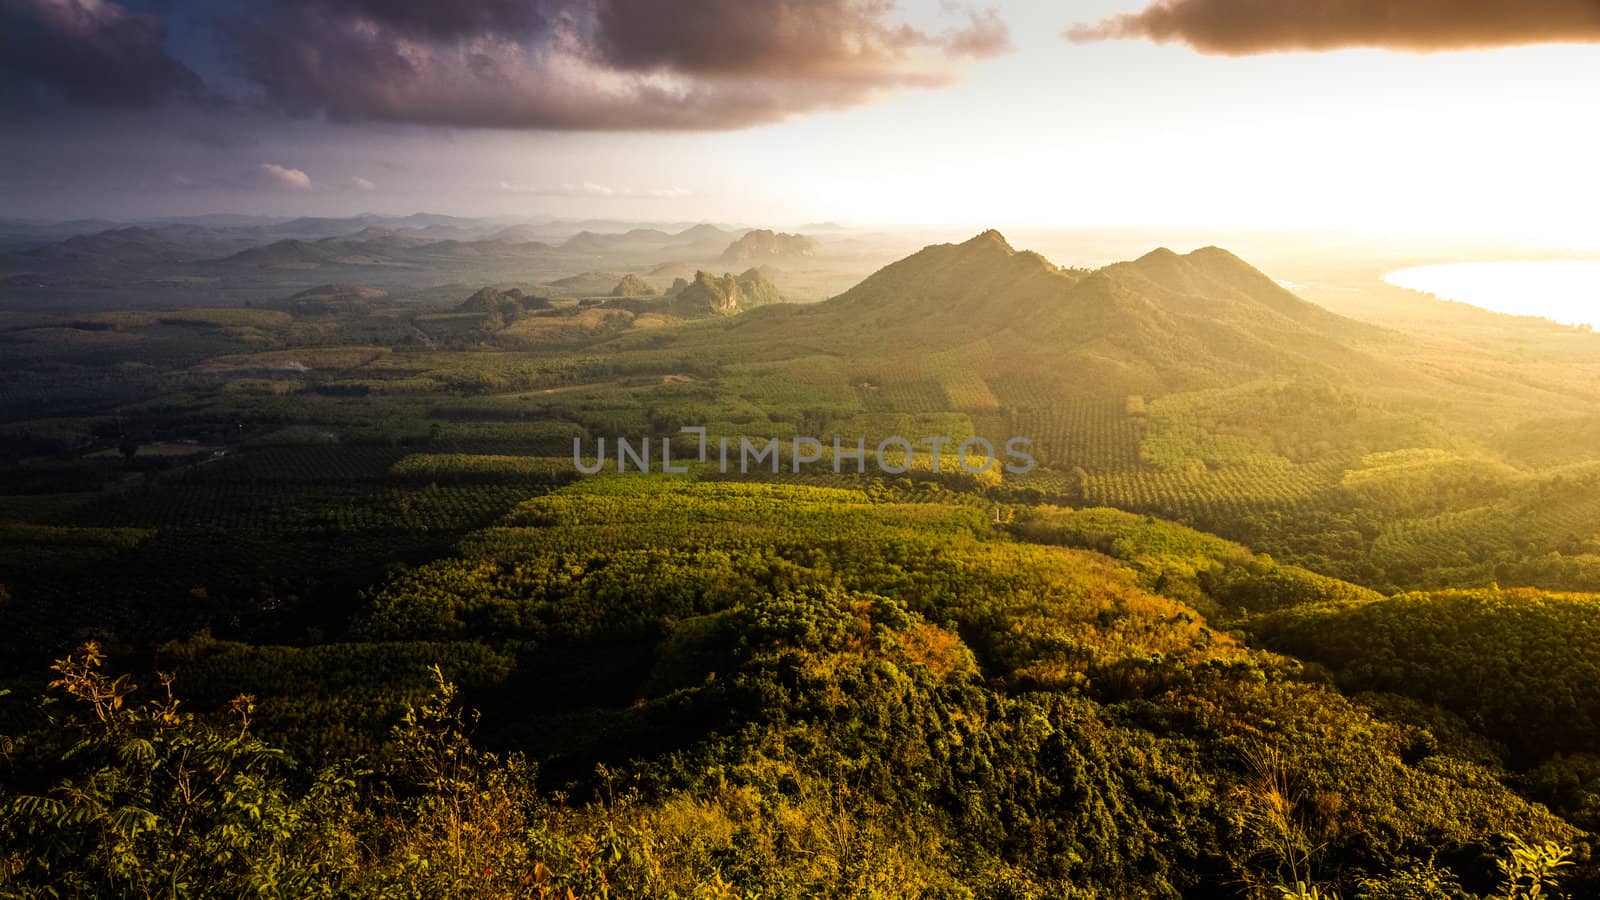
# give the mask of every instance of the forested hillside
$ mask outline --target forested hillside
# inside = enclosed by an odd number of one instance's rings
[[[715,484],[643,476],[595,480],[524,503],[450,557],[395,576],[370,597],[346,642],[307,651],[190,640],[161,650],[174,697],[225,712],[214,727],[190,718],[162,685],[109,678],[95,648],[57,666],[53,705],[11,745],[5,824],[13,889],[59,884],[76,893],[142,893],[172,883],[369,896],[395,888],[469,895],[608,890],[621,895],[1052,896],[1174,896],[1320,882],[1363,896],[1391,896],[1420,881],[1494,891],[1516,838],[1588,850],[1584,833],[1509,789],[1501,762],[1394,702],[1346,698],[1292,662],[1217,631],[1185,597],[1225,618],[1260,608],[1289,584],[1297,602],[1364,600],[1350,586],[1277,567],[1221,540],[1107,511],[1042,510],[1008,526],[968,500],[816,488]],[[427,659],[464,692],[427,682]],[[466,729],[458,702],[484,710]]]

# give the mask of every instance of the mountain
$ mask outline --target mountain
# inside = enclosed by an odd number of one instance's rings
[[[507,227],[489,235],[490,240],[512,243],[532,242],[543,241],[548,237],[549,229],[529,224],[522,224]]]
[[[697,243],[715,241],[727,242],[738,237],[738,232],[723,229],[709,223],[702,223],[684,229],[673,236],[677,241],[685,243]]]
[[[309,267],[325,265],[365,266],[402,266],[415,267],[459,265],[479,260],[495,260],[512,263],[522,260],[545,260],[554,252],[548,245],[535,242],[511,242],[500,240],[431,240],[419,229],[392,229],[370,226],[351,234],[310,241],[293,238],[251,248],[216,261],[221,266],[264,267]]]
[[[583,230],[560,245],[562,250],[573,253],[595,254],[614,253],[646,253],[658,251],[673,244],[675,240],[674,236],[658,229],[638,228],[621,233],[599,233]]]
[[[781,302],[782,298],[777,289],[761,270],[751,269],[739,275],[725,274],[719,277],[704,271],[697,272],[694,280],[673,294],[670,305],[674,313],[688,317],[735,314],[755,307]]]
[[[248,240],[200,226],[183,224],[169,224],[150,226],[128,226],[75,236],[39,247],[25,254],[37,260],[95,267],[128,266],[189,262],[236,251],[249,244]]]
[[[657,291],[636,274],[625,274],[611,291],[611,296],[619,298],[630,297],[651,297],[656,295]]]
[[[260,229],[265,234],[306,239],[313,239],[348,235],[370,227],[398,230],[402,229],[428,233],[436,237],[481,237],[497,229],[485,221],[437,214],[419,213],[403,216],[384,216],[368,213],[350,217],[301,217],[264,226]]]
[[[763,229],[758,229],[749,232],[728,245],[718,260],[725,263],[736,264],[810,257],[816,254],[817,242],[809,237],[797,234],[779,233]]]
[[[265,226],[262,231],[268,234],[290,236],[303,239],[313,239],[351,234],[365,228],[383,225],[382,218],[371,214],[352,217],[331,218],[327,217],[301,217]]]
[[[1301,299],[1228,252],[1211,247],[1183,255],[1160,249],[1137,260],[1090,271],[1060,268],[1036,253],[1014,250],[997,231],[987,231],[963,243],[930,246],[875,273],[850,290],[830,300],[741,327],[750,340],[777,342],[784,335],[806,334],[808,346],[881,364],[900,358],[935,382],[945,376],[929,359],[937,353],[977,375],[1002,405],[1025,406],[1044,396],[1103,396],[1148,395],[1227,385],[1262,376],[1294,374],[1340,379],[1353,372],[1375,377],[1394,370],[1378,351],[1392,337],[1379,329],[1334,314]]]

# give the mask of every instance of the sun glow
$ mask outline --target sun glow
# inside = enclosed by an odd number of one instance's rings
[[[1424,266],[1390,273],[1385,279],[1392,284],[1504,313],[1545,317],[1567,324],[1600,325],[1600,260],[1552,260],[1546,261],[1474,262]]]

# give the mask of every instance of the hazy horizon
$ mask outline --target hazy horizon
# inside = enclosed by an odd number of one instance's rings
[[[1600,201],[1600,185],[1584,175],[1598,133],[1583,109],[1600,70],[1600,26],[1569,0],[1546,0],[1507,18],[1486,4],[1417,5],[1376,26],[1353,4],[1336,4],[1321,18],[1221,0],[1098,0],[1071,5],[823,2],[696,3],[667,20],[652,3],[595,0],[384,5],[305,1],[272,6],[95,0],[20,0],[4,10],[7,132],[0,142],[0,216],[33,220],[163,218],[232,212],[339,217],[368,212],[656,221],[748,221],[758,208],[764,224],[820,221],[1032,227],[1198,225],[1517,241],[1578,248],[1600,248],[1600,229],[1584,211]]]

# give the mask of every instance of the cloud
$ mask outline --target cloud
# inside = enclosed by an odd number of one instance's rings
[[[0,104],[19,98],[37,105],[147,106],[177,98],[275,108],[292,114],[356,122],[396,122],[487,128],[566,130],[711,130],[741,128],[815,112],[860,106],[895,90],[943,87],[957,79],[967,64],[1011,50],[1009,30],[997,12],[946,2],[943,15],[961,20],[945,30],[915,28],[897,16],[893,0],[288,0],[216,3],[195,0],[0,0]],[[205,62],[210,85],[166,48],[169,23],[192,58]]]
[[[544,196],[602,198],[631,198],[676,199],[692,196],[692,191],[679,187],[657,188],[639,190],[627,188],[619,188],[592,182],[573,183],[551,186],[543,186],[505,181],[501,181],[498,186],[503,192]]]
[[[966,27],[949,31],[944,35],[943,46],[950,55],[978,59],[992,58],[1011,52],[1014,48],[1010,38],[1009,30],[995,8],[981,11],[968,11],[969,23]]]
[[[165,49],[165,24],[159,16],[131,10],[110,0],[3,0],[0,4],[0,80],[14,88],[22,86],[52,94],[72,104],[102,107],[147,107],[175,97],[198,97],[204,88],[201,79],[191,69],[171,57]]]
[[[374,182],[363,177],[357,176],[353,176],[348,179],[349,186],[357,190],[367,192],[374,191],[377,186]]]
[[[1163,43],[1178,42],[1207,54],[1242,55],[1284,51],[1317,51],[1362,47],[1410,51],[1448,51],[1549,43],[1600,43],[1600,2],[1593,0],[1322,0],[1313,3],[1278,0],[1159,0],[1140,12],[1113,16],[1095,24],[1081,24],[1068,29],[1064,36],[1075,42],[1135,38]]]
[[[654,0],[427,0],[288,0],[253,7],[223,24],[246,73],[272,103],[288,111],[347,120],[395,121],[478,127],[572,130],[697,130],[739,128],[812,112],[858,106],[894,89],[939,87],[956,79],[963,60],[991,56],[1010,48],[1009,33],[997,14],[969,12],[967,26],[933,35],[894,19],[891,0],[700,0],[687,4]]]
[[[267,181],[277,186],[297,190],[304,190],[311,188],[311,179],[304,171],[271,163],[261,163],[258,170]]]

